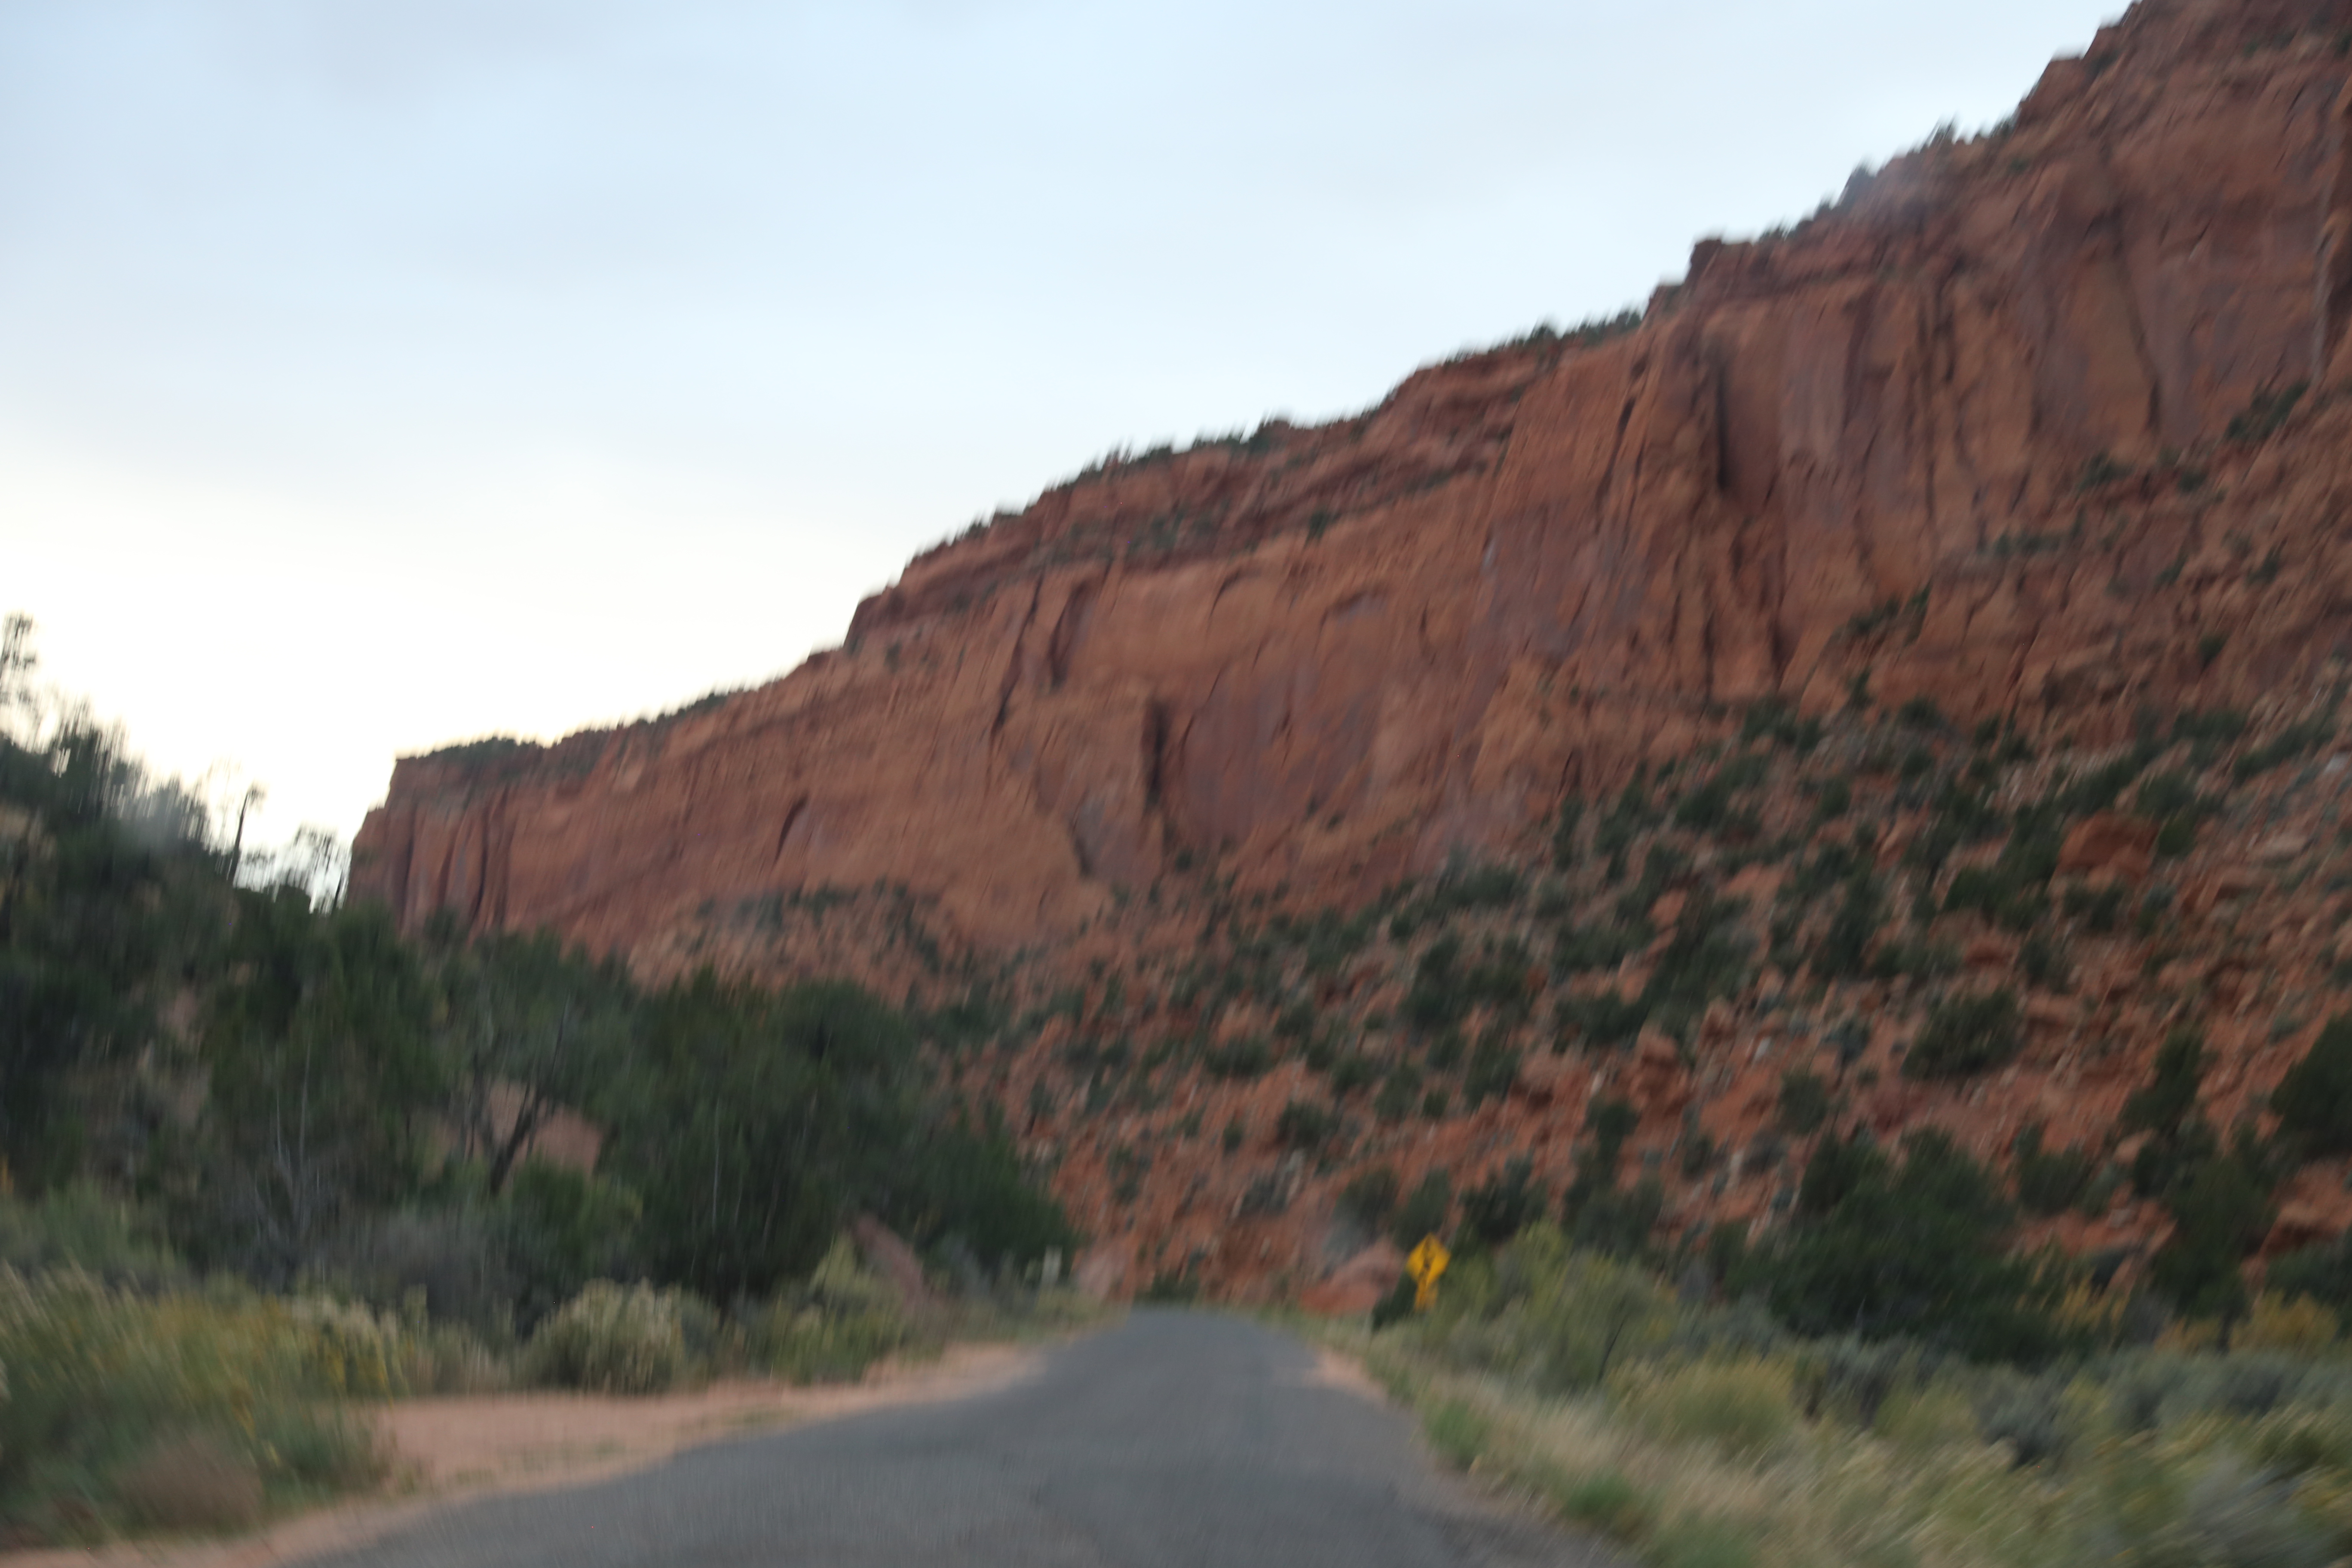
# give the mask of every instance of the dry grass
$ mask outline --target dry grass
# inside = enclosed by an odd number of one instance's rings
[[[1931,1381],[1890,1397],[1868,1431],[1843,1418],[1805,1419],[1788,1400],[1793,1366],[1780,1357],[1632,1368],[1600,1391],[1549,1397],[1517,1377],[1455,1370],[1406,1336],[1326,1327],[1317,1332],[1359,1355],[1396,1398],[1419,1413],[1442,1459],[1629,1546],[1659,1568],[1736,1568],[1788,1563],[1821,1568],[2071,1568],[2091,1561],[2181,1568],[2322,1568],[2352,1553],[2352,1416],[2310,1405],[2254,1415],[2193,1415],[2148,1432],[2127,1429],[2114,1392],[2080,1378],[2057,1401],[2067,1446],[2063,1459],[2025,1466],[2011,1444],[1984,1437],[1981,1413],[1958,1386]]]

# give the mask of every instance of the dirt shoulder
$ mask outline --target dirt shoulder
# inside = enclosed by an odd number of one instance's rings
[[[961,1344],[934,1362],[880,1369],[858,1384],[800,1389],[770,1383],[721,1383],[698,1392],[641,1399],[534,1393],[405,1401],[383,1406],[375,1416],[393,1466],[392,1495],[345,1502],[236,1540],[190,1542],[127,1542],[92,1550],[0,1552],[0,1568],[262,1568],[360,1544],[398,1529],[425,1511],[467,1497],[577,1486],[651,1466],[688,1448],[773,1427],[845,1417],[875,1409],[971,1397],[1011,1385],[1033,1372],[1044,1353],[1036,1346]]]

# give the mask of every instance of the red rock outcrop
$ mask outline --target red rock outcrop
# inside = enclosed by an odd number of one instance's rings
[[[1928,694],[1958,717],[2059,704],[2096,713],[2200,681],[2257,692],[2347,643],[2352,573],[2312,531],[2345,511],[2346,464],[2315,474],[2257,462],[2231,478],[2231,517],[2294,566],[2259,594],[2231,583],[2210,505],[2163,506],[2129,537],[2106,538],[2116,493],[2169,490],[2166,455],[2216,438],[2263,396],[2351,375],[2346,0],[2199,5],[2145,3],[2077,59],[2057,61],[2004,132],[1928,145],[1854,183],[1833,211],[1754,244],[1701,243],[1684,283],[1660,290],[1638,329],[1595,341],[1540,339],[1423,371],[1361,418],[1114,463],[912,563],[898,584],[860,606],[848,647],[698,712],[501,755],[405,758],[358,841],[353,887],[415,922],[446,907],[478,925],[555,925],[601,946],[638,948],[702,903],[822,886],[901,885],[974,942],[1004,946],[1067,932],[1183,854],[1219,858],[1244,881],[1341,898],[1517,836],[1572,784],[1675,746],[1704,707],[1777,694],[1826,705],[1864,665],[1886,700]],[[2210,675],[2180,647],[2186,620],[2227,635],[2231,656]],[[2045,563],[2038,542],[2089,533],[2099,545]]]
[[[1100,1105],[1088,1061],[1140,1022],[1110,1004],[1105,974],[1156,973],[1151,1028],[1234,1049],[1276,1024],[1244,996],[1219,1015],[1169,977],[1207,944],[1184,878],[1272,909],[1345,910],[1401,878],[1491,855],[1526,858],[1564,796],[1612,788],[1727,731],[1727,714],[1773,697],[1819,717],[1864,695],[1930,734],[1982,721],[2093,755],[2151,714],[2231,708],[2263,726],[2302,712],[2352,657],[2352,0],[2145,0],[2078,58],[2053,63],[2009,126],[1968,142],[1940,139],[1856,180],[1836,204],[1790,231],[1702,244],[1637,321],[1545,334],[1423,370],[1360,417],[1114,460],[914,561],[857,613],[845,647],[773,684],[551,746],[475,746],[403,761],[354,847],[353,893],[415,926],[448,910],[473,929],[552,927],[657,973],[714,962],[768,977],[843,972],[935,1000],[1024,950],[1041,975],[1114,1017],[1047,1024],[959,1086],[1020,1110],[1034,1151],[1097,1243],[1079,1272],[1116,1291],[1177,1271],[1235,1294],[1306,1288],[1320,1276],[1308,1235],[1337,1174],[1306,1173],[1273,1131],[1293,1097],[1318,1093],[1295,1058],[1249,1082],[1189,1080],[1147,1104]],[[1997,1079],[1958,1089],[1900,1078],[1895,981],[1857,1004],[1864,1027],[1835,1050],[1773,1020],[1788,978],[1770,966],[1696,1031],[1688,1060],[1661,1037],[1623,1059],[1540,1058],[1492,1095],[1370,1140],[1407,1184],[1450,1169],[1465,1184],[1520,1150],[1555,1188],[1589,1102],[1630,1094],[1648,1111],[1627,1157],[1680,1183],[1670,1223],[1765,1218],[1785,1184],[1785,1150],[1769,1134],[1783,1071],[1817,1072],[1838,1082],[1846,1113],[1891,1134],[1923,1120],[1997,1157],[2030,1121],[2058,1145],[2095,1142],[2111,1126],[2165,1028],[2209,1012],[2221,1067],[2207,1097],[2216,1123],[2257,1114],[2301,1041],[2345,909],[2299,872],[2334,820],[2234,827],[2178,868],[2158,858],[2152,824],[2095,815],[2056,850],[2063,875],[2133,898],[2178,870],[2179,897],[2154,911],[2115,901],[2083,929],[2071,998],[2032,994],[2029,1046]],[[1379,1057],[1403,986],[1369,960],[1314,971],[1317,1006]],[[2007,975],[2027,956],[2019,938],[1924,901],[1956,964]],[[2073,1247],[2147,1239],[2146,1219],[2114,1214],[2048,1222]],[[1729,1160],[1685,1183],[1667,1158],[1704,1140]],[[1631,996],[1648,952],[1578,994]],[[2126,914],[2189,922],[2158,942],[2133,936]],[[1751,866],[1759,905],[1785,872]]]

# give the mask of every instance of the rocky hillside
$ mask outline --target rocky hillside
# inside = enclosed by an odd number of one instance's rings
[[[415,925],[447,909],[481,929],[552,927],[661,973],[706,962],[767,976],[846,972],[932,1008],[944,1073],[1005,1105],[1130,1289],[1164,1275],[1233,1291],[1306,1289],[1378,1218],[1377,1172],[1505,1199],[1514,1157],[1548,1204],[1605,1146],[1611,1169],[1580,1189],[1686,1238],[1724,1219],[1770,1223],[1821,1128],[1949,1126],[1980,1156],[2026,1172],[2052,1238],[2132,1268],[2172,1222],[2124,1177],[2148,1132],[2122,1113],[2168,1035],[2200,1033],[2206,1116],[2273,1131],[2269,1093],[2340,1005],[2335,947],[2352,889],[2335,742],[2352,624],[2352,0],[2147,0],[2079,58],[2055,62],[2010,124],[1899,157],[1803,224],[1748,244],[1706,243],[1641,314],[1432,366],[1359,418],[1118,458],[926,554],[857,613],[848,644],[773,684],[628,729],[404,759],[356,846],[352,886]],[[2344,1167],[2321,1158],[2283,1173],[2265,1221],[2271,1247],[2343,1228]]]

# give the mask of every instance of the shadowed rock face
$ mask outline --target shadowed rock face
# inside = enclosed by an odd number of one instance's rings
[[[2333,532],[2352,512],[2352,429],[2336,405],[2262,450],[2223,448],[2195,488],[2168,456],[2220,438],[2268,395],[2352,377],[2352,98],[2346,91],[2352,0],[2147,3],[2076,58],[2053,63],[2007,131],[1903,156],[1796,230],[1747,245],[1706,241],[1633,331],[1530,341],[1422,371],[1360,418],[1111,463],[917,561],[856,613],[849,643],[774,683],[673,718],[506,752],[404,758],[355,847],[354,893],[387,901],[411,928],[445,908],[478,928],[553,926],[599,947],[650,953],[705,906],[822,887],[899,886],[978,949],[1064,938],[1184,855],[1307,901],[1346,901],[1397,877],[1521,841],[1560,797],[1687,744],[1720,707],[1778,694],[1811,710],[1838,705],[1861,669],[1882,701],[1927,694],[1955,717],[2062,715],[2084,737],[2118,731],[2133,704],[2225,679],[2242,700],[2343,652],[2352,627],[2352,570]],[[2232,531],[2285,565],[2260,586],[2198,569]],[[2188,611],[2230,636],[2229,666],[2213,678],[2179,647]]]

